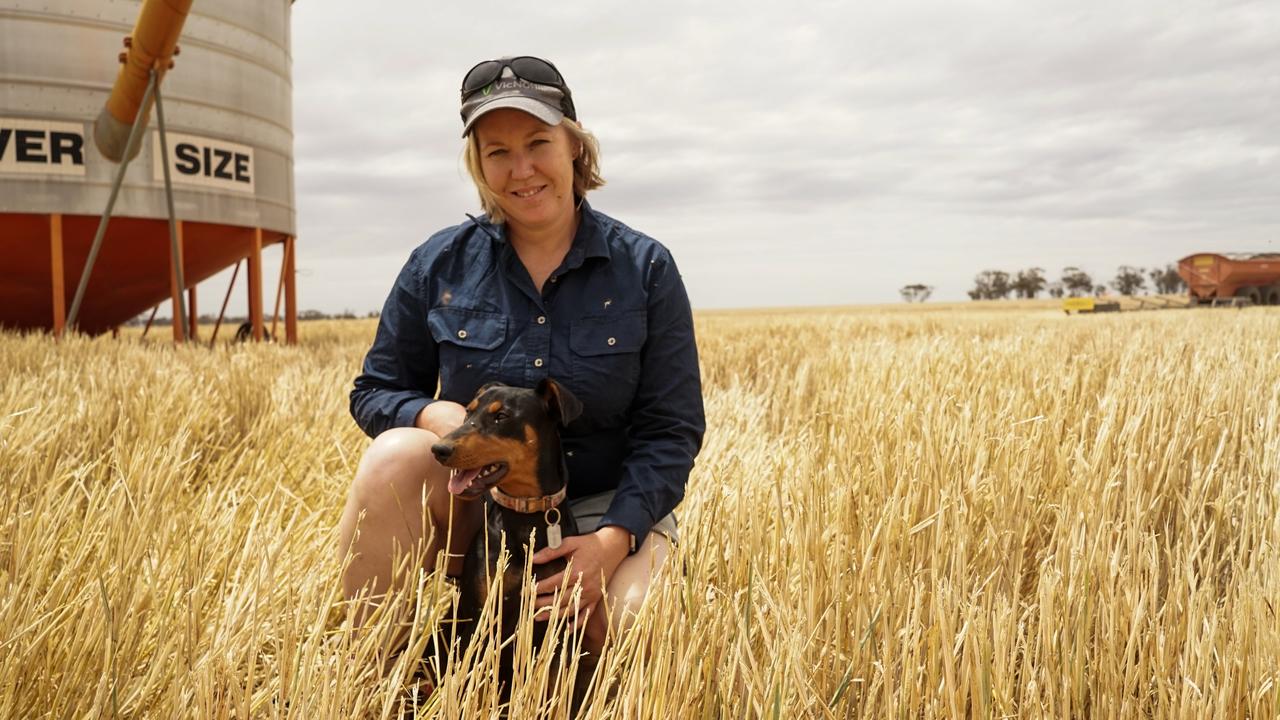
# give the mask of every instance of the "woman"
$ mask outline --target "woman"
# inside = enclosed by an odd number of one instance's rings
[[[486,215],[438,232],[411,254],[384,306],[376,336],[351,395],[351,414],[373,441],[359,465],[341,522],[341,549],[352,554],[342,582],[348,599],[368,590],[360,618],[396,583],[392,571],[399,555],[415,548],[424,549],[423,566],[431,570],[438,551],[445,550],[448,576],[461,573],[463,552],[483,522],[483,503],[463,501],[448,491],[449,472],[434,459],[430,446],[462,423],[465,405],[485,381],[532,388],[543,376],[558,379],[583,403],[584,413],[561,433],[569,476],[569,500],[582,534],[534,556],[536,564],[568,557],[581,583],[588,643],[597,650],[639,605],[676,536],[673,508],[680,502],[705,426],[691,312],[683,283],[669,252],[654,240],[591,208],[584,195],[601,185],[596,139],[579,125],[569,89],[553,64],[531,56],[484,61],[467,72],[462,85],[463,154]],[[560,575],[539,583],[538,607],[550,607]],[[551,608],[565,615],[575,608]],[[603,598],[610,612],[598,611]]]

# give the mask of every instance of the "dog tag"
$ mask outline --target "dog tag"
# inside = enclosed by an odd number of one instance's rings
[[[556,549],[560,547],[563,539],[560,525],[557,523],[555,524],[548,525],[547,532],[548,546],[552,549]]]

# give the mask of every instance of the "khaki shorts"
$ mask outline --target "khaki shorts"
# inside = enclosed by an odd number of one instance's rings
[[[595,531],[599,526],[601,520],[611,504],[615,491],[604,492],[575,499],[570,501],[569,505],[577,524],[579,532],[584,534]],[[676,519],[673,512],[660,519],[652,528],[650,532],[656,532],[666,537],[673,545],[678,543],[678,531]],[[644,538],[637,538],[638,543],[643,544]]]

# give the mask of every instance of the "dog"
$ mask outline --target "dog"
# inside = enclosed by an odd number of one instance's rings
[[[439,464],[452,469],[448,491],[464,500],[486,497],[485,524],[465,554],[463,571],[458,583],[459,594],[457,632],[465,649],[493,581],[499,583],[502,600],[501,626],[504,640],[513,634],[520,618],[523,572],[528,556],[545,547],[558,547],[565,536],[578,535],[577,525],[565,499],[569,482],[558,431],[582,413],[581,403],[561,384],[548,377],[529,390],[491,382],[481,387],[468,406],[465,421],[431,448]],[[499,681],[504,698],[510,689],[515,642],[506,642],[502,650]],[[567,561],[561,558],[535,567],[535,582],[563,571]],[[592,662],[581,663],[575,708],[586,685],[581,674]],[[504,549],[510,561],[505,569],[498,567],[499,556]],[[546,624],[540,624],[534,647],[541,646]]]

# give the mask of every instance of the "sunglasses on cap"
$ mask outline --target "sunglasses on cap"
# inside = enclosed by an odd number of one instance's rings
[[[500,78],[504,70],[509,68],[517,78],[536,84],[551,86],[561,91],[563,97],[560,110],[571,119],[576,120],[576,113],[570,91],[561,74],[551,62],[532,56],[520,56],[480,62],[468,71],[464,77],[461,89],[461,96],[464,101],[470,95],[486,87]]]

